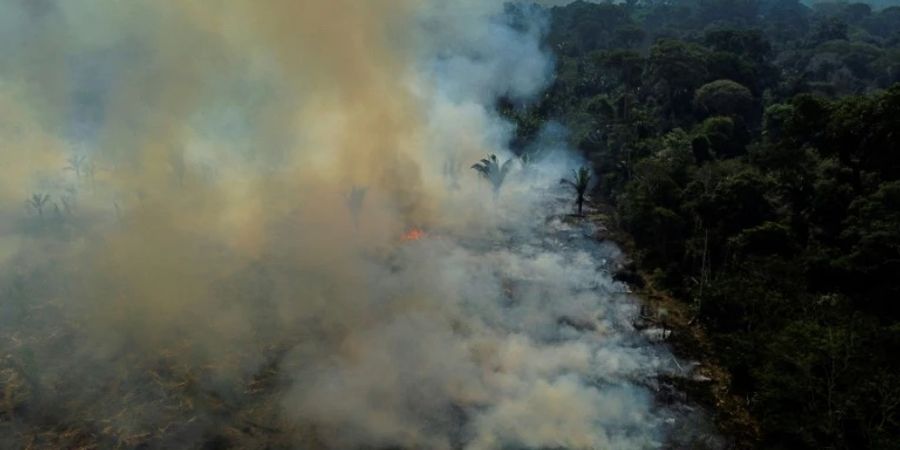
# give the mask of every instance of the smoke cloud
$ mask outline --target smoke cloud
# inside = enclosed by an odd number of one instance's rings
[[[545,22],[541,8],[490,1],[223,0],[209,1],[10,0],[0,3],[0,392],[0,447],[289,448],[651,448],[663,445],[670,411],[653,400],[653,377],[673,370],[666,352],[630,329],[636,306],[606,272],[617,250],[584,237],[586,230],[562,220],[569,206],[557,183],[577,162],[565,153],[553,153],[535,166],[514,168],[497,196],[468,166],[491,153],[504,160],[515,157],[506,147],[513,129],[492,110],[498,96],[524,100],[540,94],[552,77],[552,58],[539,45]],[[410,228],[423,229],[424,240],[401,239]]]

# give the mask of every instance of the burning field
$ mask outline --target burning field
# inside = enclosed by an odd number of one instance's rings
[[[540,94],[552,75],[552,61],[539,44],[544,25],[541,9],[490,2],[312,0],[135,2],[75,0],[2,2],[0,10],[0,132],[4,147],[0,153],[0,448],[165,448],[488,449],[513,448],[630,449],[719,446],[701,411],[682,401],[661,401],[661,376],[682,376],[684,370],[664,346],[633,328],[639,306],[608,273],[620,254],[611,244],[594,242],[588,222],[560,219],[572,211],[573,196],[558,183],[579,165],[553,129],[522,159],[506,148],[514,129],[493,111],[499,96],[520,103]],[[468,168],[484,158],[485,170]]]

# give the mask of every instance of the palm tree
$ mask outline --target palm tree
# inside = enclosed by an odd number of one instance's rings
[[[35,209],[38,213],[39,217],[43,218],[43,211],[44,207],[50,199],[50,196],[46,194],[40,194],[36,193],[27,201],[28,205]]]
[[[512,159],[506,161],[501,165],[495,154],[490,154],[488,157],[470,167],[479,172],[481,176],[490,182],[496,196],[505,178],[512,166]]]
[[[534,156],[530,153],[527,152],[520,155],[519,158],[520,164],[523,170],[527,170],[531,167],[534,162]]]
[[[576,203],[579,216],[583,215],[583,206],[585,199],[585,195],[590,184],[592,177],[590,170],[586,167],[583,166],[577,170],[573,170],[573,179],[563,179],[559,182],[570,186],[575,190],[576,196]]]
[[[86,155],[73,155],[67,159],[68,165],[65,169],[75,172],[77,178],[80,179],[84,170],[86,169],[86,165],[87,157]]]

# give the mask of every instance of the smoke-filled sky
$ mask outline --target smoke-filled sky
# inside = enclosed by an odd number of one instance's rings
[[[544,160],[532,168],[517,165],[498,195],[468,167],[491,152],[506,160],[512,127],[492,111],[498,96],[526,100],[541,93],[552,73],[552,58],[539,45],[545,22],[539,8],[507,8],[499,1],[475,0],[210,0],[148,1],[82,0],[0,0],[0,295],[0,446],[196,447],[216,441],[241,447],[356,448],[652,448],[661,445],[664,416],[656,407],[646,381],[668,366],[666,353],[624,330],[635,308],[603,269],[614,249],[583,249],[543,235],[559,179],[577,163],[548,139]],[[411,228],[423,229],[427,238],[411,243],[400,238]]]

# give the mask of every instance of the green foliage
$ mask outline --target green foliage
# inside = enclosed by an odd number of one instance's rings
[[[677,0],[629,2],[625,5],[578,3],[553,9],[547,46],[557,54],[557,77],[548,92],[518,115],[519,131],[538,129],[546,120],[558,120],[571,129],[571,142],[592,164],[598,181],[595,194],[615,206],[618,223],[634,238],[639,263],[657,284],[690,303],[712,340],[718,357],[732,373],[732,391],[743,396],[762,428],[760,448],[894,448],[900,438],[900,314],[900,118],[900,8],[873,9],[853,2],[829,2],[811,9],[798,0]]]
[[[576,1],[567,7],[554,9],[549,39],[559,43],[558,50],[562,55],[575,55],[609,47],[616,41],[622,43],[623,34],[627,36],[630,44],[637,44],[636,33],[633,24],[625,8],[619,5],[605,4],[597,5],[581,1]]]
[[[708,118],[695,129],[695,135],[704,137],[709,145],[709,149],[716,155],[723,157],[741,153],[741,145],[736,139],[735,126],[735,122],[732,118],[728,117],[717,116]]]
[[[683,112],[685,102],[688,102],[695,89],[701,85],[708,75],[705,62],[707,57],[708,51],[702,47],[676,40],[666,39],[658,42],[651,48],[648,63],[648,71],[650,84],[659,87],[668,99],[669,110],[675,112]]]
[[[634,89],[641,85],[641,77],[644,65],[644,60],[639,53],[631,50],[620,50],[622,49],[603,53],[600,58],[600,63],[603,68],[612,71],[616,74],[617,81],[629,89]]]
[[[756,29],[744,29],[722,28],[709,31],[704,36],[704,43],[714,50],[733,54],[750,60],[759,64],[765,63],[771,56],[773,50],[771,44],[760,30]]]
[[[764,113],[764,123],[765,137],[770,141],[776,141],[782,138],[787,121],[793,116],[794,112],[793,107],[787,104],[775,104],[768,107]]]
[[[697,109],[709,115],[748,117],[752,111],[754,101],[753,96],[749,89],[740,84],[730,80],[718,80],[701,86],[694,94],[694,104]]]
[[[791,233],[790,228],[780,223],[767,221],[758,226],[745,229],[729,240],[729,245],[733,248],[733,252],[741,259],[751,255],[758,255],[762,256],[777,255],[784,257],[790,257],[797,251],[797,245]]]

